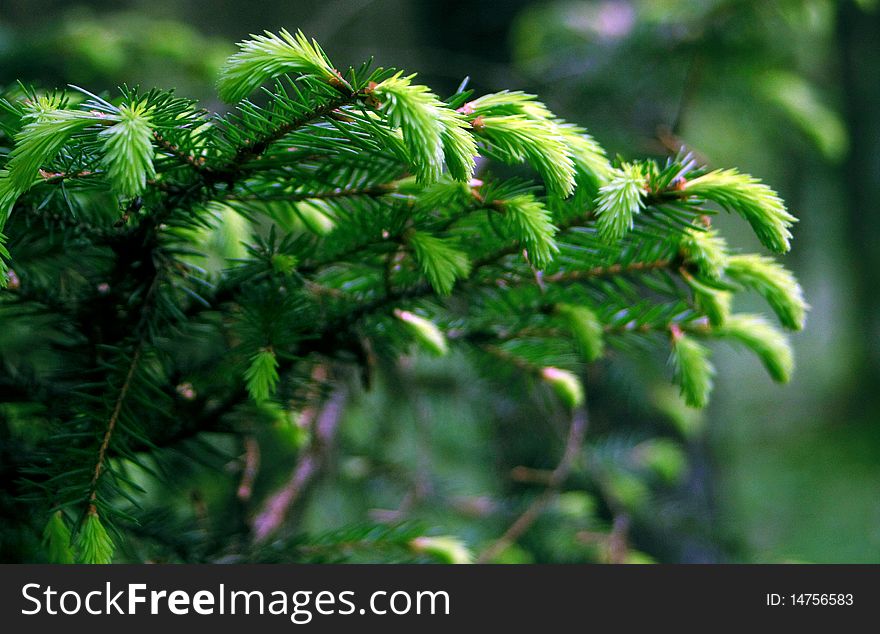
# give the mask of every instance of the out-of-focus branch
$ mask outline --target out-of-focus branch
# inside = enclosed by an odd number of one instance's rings
[[[548,478],[546,488],[507,529],[504,534],[483,551],[477,559],[477,563],[484,563],[494,559],[519,540],[522,535],[538,520],[547,507],[557,495],[561,486],[568,476],[581,449],[588,424],[586,408],[578,408],[573,412],[567,440],[563,454],[559,462]]]
[[[324,462],[328,449],[332,444],[341,419],[348,394],[347,388],[341,384],[336,386],[313,421],[311,441],[300,458],[288,482],[280,489],[271,495],[253,521],[252,527],[255,541],[260,542],[265,540],[277,531],[283,524],[290,510],[320,470]]]
[[[259,470],[260,454],[259,444],[255,437],[251,436],[247,436],[244,440],[244,448],[245,450],[242,476],[237,493],[237,497],[243,502],[249,501],[253,492],[253,485]]]
[[[608,563],[625,563],[629,553],[629,537],[630,518],[626,513],[615,514],[612,527],[612,530],[609,536],[607,552]]]

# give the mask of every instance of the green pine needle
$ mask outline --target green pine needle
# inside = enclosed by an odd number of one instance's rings
[[[601,238],[608,243],[613,243],[619,240],[629,231],[633,228],[635,215],[639,213],[644,206],[643,197],[645,193],[645,177],[640,166],[635,164],[624,164],[599,191],[596,210],[597,216],[597,227]]]
[[[315,76],[335,85],[342,85],[343,81],[329,61],[317,41],[309,40],[300,30],[294,35],[283,29],[277,35],[267,31],[262,35],[251,35],[252,39],[243,41],[238,44],[240,50],[228,58],[221,70],[218,82],[218,92],[221,99],[229,104],[240,101],[252,93],[268,80],[287,73]]]
[[[681,249],[685,260],[696,265],[701,275],[709,279],[717,280],[721,278],[727,266],[728,258],[727,242],[714,230],[707,230],[697,227],[691,227],[686,230],[681,242]]]
[[[502,91],[481,96],[465,105],[464,110],[473,118],[490,116],[517,115],[523,116],[545,126],[551,133],[560,137],[565,145],[576,169],[583,174],[588,176],[598,184],[603,184],[612,175],[613,170],[602,147],[581,127],[566,123],[558,118],[534,95],[518,91]]]
[[[431,321],[409,311],[395,309],[394,314],[397,318],[405,324],[410,332],[422,346],[425,349],[435,356],[445,356],[448,351],[448,345],[445,337],[438,327]]]
[[[681,389],[681,393],[687,405],[697,408],[705,407],[708,402],[713,386],[714,368],[709,358],[710,350],[689,336],[678,332],[673,337],[671,361],[674,369],[674,379]]]
[[[467,255],[450,244],[449,240],[439,238],[423,232],[413,232],[408,239],[422,270],[433,288],[439,295],[447,295],[451,292],[456,280],[467,276],[470,270],[470,265]]]
[[[710,324],[714,326],[720,326],[724,324],[731,311],[732,295],[729,291],[716,288],[696,278],[688,276],[687,281],[693,292],[697,309],[708,317]]]
[[[49,563],[58,564],[70,564],[74,563],[74,555],[71,538],[71,532],[66,522],[62,511],[59,510],[52,514],[43,531],[43,542],[46,552],[46,556]]]
[[[474,139],[467,130],[468,126],[463,116],[450,108],[425,86],[411,83],[415,75],[404,76],[399,72],[371,88],[371,95],[378,101],[380,109],[387,114],[390,124],[401,130],[414,172],[421,183],[432,183],[437,181],[442,174],[444,159],[451,175],[454,179],[466,181],[472,178],[475,167],[475,157],[478,152]]]
[[[438,108],[438,120],[441,127],[441,136],[446,164],[450,174],[453,179],[466,182],[473,178],[478,150],[476,142],[464,118],[456,112],[445,106]]]
[[[713,331],[719,336],[729,338],[745,346],[758,356],[773,380],[784,384],[790,380],[794,367],[794,360],[791,346],[785,334],[769,323],[761,315],[739,314],[728,318],[723,328]]]
[[[79,563],[92,564],[111,564],[115,549],[115,545],[101,522],[97,513],[92,510],[86,517],[78,533],[76,542]]]
[[[23,117],[24,125],[15,137],[15,145],[10,153],[4,170],[0,171],[0,229],[2,229],[15,201],[33,185],[38,177],[40,168],[57,155],[74,134],[95,123],[94,115],[79,111],[47,108],[49,104],[43,103],[43,107],[33,109]]]
[[[557,230],[553,224],[551,215],[544,205],[531,194],[521,194],[506,199],[499,204],[503,211],[507,230],[527,249],[530,262],[539,269],[547,266],[558,251],[554,238]]]
[[[102,161],[113,189],[123,197],[132,198],[142,193],[146,187],[147,180],[155,177],[155,170],[153,162],[154,150],[152,143],[153,132],[150,123],[149,110],[144,103],[124,104],[119,110],[119,122],[101,132],[99,136],[104,138],[104,156]]]
[[[607,184],[614,174],[614,169],[608,160],[604,150],[583,128],[569,124],[559,126],[576,167],[580,173],[589,177],[599,186]]]
[[[579,378],[570,371],[554,367],[546,367],[541,370],[541,376],[544,381],[553,388],[559,397],[569,408],[576,408],[584,404],[584,388]]]
[[[517,163],[528,162],[541,176],[550,192],[561,197],[567,197],[573,193],[575,186],[575,165],[565,137],[560,131],[558,125],[551,121],[531,118],[526,115],[480,116],[473,121],[474,130],[491,145],[498,158],[509,163]]]
[[[727,275],[744,286],[753,289],[763,296],[778,317],[783,326],[792,330],[799,330],[803,328],[808,308],[801,288],[793,274],[771,258],[752,254],[730,256],[726,269]]]
[[[575,340],[579,351],[585,360],[589,362],[600,358],[604,352],[604,330],[603,325],[594,312],[589,307],[569,304],[559,304],[556,308],[557,313],[565,319],[569,329]]]
[[[274,393],[279,377],[277,370],[278,362],[273,350],[266,348],[258,351],[252,358],[249,366],[244,375],[248,392],[254,401],[261,402],[268,400]]]
[[[747,174],[743,174],[734,169],[726,169],[713,171],[687,182],[683,188],[689,195],[714,201],[723,207],[738,213],[749,222],[757,236],[766,247],[776,252],[787,252],[790,248],[791,235],[789,228],[798,220],[787,211],[783,202],[773,190],[759,180]]]
[[[554,120],[554,114],[547,108],[545,104],[538,100],[536,95],[518,91],[503,90],[483,95],[467,103],[462,109],[469,115],[474,117],[485,116],[522,115],[535,120]]]

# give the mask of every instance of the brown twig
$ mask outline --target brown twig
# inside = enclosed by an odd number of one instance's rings
[[[614,515],[612,530],[608,537],[607,544],[607,562],[614,564],[624,563],[629,553],[629,535],[630,519],[628,515],[624,513],[619,513]]]
[[[289,201],[293,202],[316,199],[326,200],[353,197],[378,197],[396,192],[396,181],[369,187],[347,189],[343,188],[337,188],[326,191],[293,192],[281,194],[252,194],[242,195],[233,193],[227,196],[226,200],[245,201]]]
[[[45,183],[60,183],[67,180],[87,177],[98,174],[100,172],[85,170],[73,173],[61,172],[51,172],[40,168],[39,173]]]
[[[260,451],[259,444],[255,437],[251,436],[247,436],[244,440],[244,446],[245,450],[242,477],[237,492],[237,498],[243,502],[249,501],[253,492],[253,486],[259,469],[260,457]]]
[[[179,162],[196,170],[200,171],[205,169],[205,158],[196,156],[183,151],[176,145],[162,136],[158,131],[154,131],[153,136],[158,145],[169,154],[176,158]]]
[[[358,97],[357,93],[347,93],[333,99],[319,106],[297,118],[283,122],[275,129],[254,140],[246,140],[245,144],[239,147],[232,159],[225,165],[216,170],[219,173],[234,172],[246,163],[260,157],[268,148],[271,144],[281,139],[289,133],[306,125],[322,117],[329,115],[338,109],[354,102]]]
[[[582,270],[563,271],[546,277],[544,281],[553,282],[557,282],[576,281],[617,275],[629,273],[644,272],[673,267],[675,262],[668,259],[661,259],[653,261],[639,261],[624,265],[620,264],[615,264],[607,266],[600,266]]]
[[[347,398],[347,390],[342,384],[336,387],[312,424],[312,440],[299,460],[289,480],[282,488],[271,495],[252,522],[255,542],[264,541],[278,530],[283,524],[292,506],[299,498],[318,472],[323,464],[327,450],[332,443],[341,419],[345,402]]]
[[[110,442],[121,413],[122,409],[141,355],[141,345],[139,344],[135,350],[125,379],[118,395],[100,447],[96,464],[90,485],[89,504],[92,513],[97,496],[97,485],[104,468]]]
[[[549,477],[546,488],[507,529],[504,534],[483,551],[477,559],[477,563],[484,563],[493,560],[522,537],[525,533],[539,518],[549,504],[556,496],[562,484],[568,476],[581,449],[588,422],[586,408],[578,408],[573,412],[567,440],[563,454],[558,464]]]

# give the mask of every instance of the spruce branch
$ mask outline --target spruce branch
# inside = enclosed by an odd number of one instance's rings
[[[127,373],[120,387],[100,445],[89,487],[88,499],[89,507],[89,517],[98,513],[93,510],[97,501],[98,493],[98,483],[105,469],[111,441],[121,414],[141,357],[142,347],[140,343],[135,347],[129,364]]]
[[[445,102],[403,70],[363,67],[340,74],[315,41],[284,31],[243,41],[220,75],[219,92],[236,104],[234,114],[212,115],[166,91],[121,89],[115,96],[36,94],[3,105],[0,164],[0,279],[0,331],[15,335],[0,338],[0,384],[21,412],[42,411],[34,425],[53,440],[18,456],[43,507],[63,512],[39,517],[47,554],[57,560],[108,561],[114,556],[111,534],[151,540],[174,556],[218,560],[229,535],[219,536],[197,503],[193,513],[211,543],[195,546],[182,526],[178,536],[137,524],[156,511],[132,474],[173,471],[168,455],[198,447],[193,462],[209,463],[209,433],[252,439],[304,433],[288,425],[296,411],[311,433],[294,468],[285,485],[262,500],[251,469],[237,484],[259,511],[234,531],[253,557],[342,558],[346,548],[388,548],[404,558],[466,560],[468,551],[459,539],[385,527],[380,534],[353,530],[298,543],[283,530],[287,516],[326,463],[348,387],[309,371],[317,367],[358,370],[368,386],[377,370],[414,348],[440,356],[456,345],[492,356],[489,373],[511,372],[542,385],[574,414],[569,445],[578,446],[584,364],[633,352],[669,355],[674,380],[689,405],[706,405],[714,376],[708,345],[717,338],[741,344],[759,357],[775,380],[788,380],[794,365],[786,335],[761,316],[732,313],[733,300],[748,290],[763,296],[785,329],[801,328],[808,307],[795,277],[770,257],[735,253],[709,221],[717,205],[745,217],[763,243],[776,251],[788,249],[793,219],[773,190],[736,170],[705,170],[684,152],[667,160],[610,160],[587,130],[558,118],[534,96],[510,90],[476,97],[461,91]],[[487,552],[491,558],[525,533],[565,483],[565,454],[538,499]],[[614,507],[617,558],[626,552],[627,509]],[[499,163],[530,165],[535,180],[501,177],[494,168]],[[64,512],[85,502],[81,520],[71,536]],[[79,377],[41,373],[40,367],[83,368]],[[42,360],[33,363],[14,346],[38,348]],[[252,467],[256,445],[246,441]]]
[[[221,71],[218,83],[218,89],[221,99],[230,103],[242,100],[268,80],[286,73],[294,73],[314,76],[345,92],[351,92],[351,88],[329,61],[326,55],[314,39],[310,41],[300,30],[293,35],[283,28],[278,35],[267,31],[262,35],[252,35],[250,39],[239,43],[239,51],[228,59]]]
[[[294,191],[287,193],[261,193],[253,194],[234,192],[227,195],[226,200],[241,201],[282,201],[329,200],[343,198],[368,197],[374,198],[396,193],[395,182],[380,184],[366,187],[344,188],[336,188],[325,191]]]
[[[539,172],[551,193],[563,197],[571,196],[575,187],[575,166],[568,146],[556,127],[524,115],[501,115],[497,116],[477,116],[471,124],[476,134],[486,140],[490,152],[504,162],[515,163],[528,162]]]
[[[57,564],[70,564],[74,562],[74,556],[71,531],[67,525],[63,512],[59,510],[51,514],[50,518],[45,527],[43,533],[43,542],[47,552],[47,557],[50,563]]]
[[[476,130],[480,130],[486,123],[485,117],[511,115],[525,118],[534,125],[546,128],[546,134],[561,140],[577,174],[586,176],[597,184],[601,184],[607,181],[613,171],[601,146],[581,127],[566,123],[558,118],[534,95],[518,91],[505,91],[482,96],[463,105],[459,110],[471,118]]]
[[[681,276],[692,290],[694,303],[697,310],[706,315],[713,326],[721,326],[725,323],[731,312],[733,295],[730,291],[717,288],[698,279],[683,268],[679,270]]]
[[[576,282],[605,277],[612,277],[635,273],[647,273],[658,270],[675,268],[677,263],[672,259],[663,258],[653,261],[637,261],[624,264],[614,264],[606,266],[599,266],[584,270],[575,270],[561,271],[544,277],[544,281],[550,283],[557,283]]]
[[[40,169],[38,173],[45,184],[59,184],[65,181],[87,178],[86,177],[100,175],[99,171],[84,170],[77,172],[70,173],[62,172],[53,172]]]
[[[645,177],[639,165],[625,164],[600,188],[596,211],[597,217],[597,226],[601,237],[608,242],[615,242],[621,239],[634,226],[634,216],[640,212],[645,206],[643,198],[645,194]]]
[[[441,176],[444,159],[452,177],[465,182],[471,179],[475,168],[476,144],[468,132],[465,118],[444,104],[427,87],[410,83],[415,75],[405,77],[399,72],[380,83],[369,86],[365,92],[378,109],[386,113],[392,126],[401,129],[413,170],[420,182],[435,183]]]
[[[438,294],[447,295],[451,292],[456,280],[467,276],[470,270],[470,265],[466,254],[452,246],[448,241],[422,232],[413,232],[408,235],[407,240],[431,285]]]
[[[686,259],[696,265],[700,273],[708,279],[717,280],[722,277],[728,265],[728,250],[726,242],[716,231],[705,229],[701,227],[692,227],[687,229],[681,241],[681,252]]]
[[[155,177],[156,172],[153,163],[153,131],[151,127],[148,107],[143,103],[125,104],[119,108],[119,122],[102,131],[99,136],[104,138],[104,153],[103,162],[109,179],[118,193],[124,197],[131,198],[141,194],[146,188],[147,180]]]
[[[558,304],[555,311],[564,317],[571,333],[575,339],[580,353],[587,362],[593,361],[601,357],[604,352],[604,340],[603,333],[604,327],[595,312],[586,305]]]
[[[494,202],[494,207],[502,212],[509,234],[517,240],[527,251],[530,262],[538,268],[543,268],[551,262],[554,255],[558,250],[555,240],[556,228],[553,224],[550,212],[533,195],[523,194]]]
[[[45,100],[39,100],[39,105],[23,117],[24,125],[16,136],[16,142],[0,175],[0,231],[11,213],[15,201],[31,187],[37,179],[41,167],[56,155],[75,133],[93,125],[98,117],[94,114],[77,110],[68,110],[60,108],[61,102],[51,103]]]
[[[253,399],[258,402],[266,401],[274,392],[279,378],[277,370],[278,362],[274,351],[270,348],[265,348],[258,351],[252,358],[244,377],[246,382],[248,391]]]
[[[79,553],[79,563],[94,564],[107,564],[111,563],[115,548],[113,542],[101,521],[94,504],[89,509],[85,519],[77,534],[76,546]]]
[[[182,164],[197,171],[201,171],[205,169],[205,159],[204,157],[182,151],[180,147],[171,141],[167,139],[157,130],[153,130],[152,135],[156,143],[163,151],[172,156]]]
[[[746,347],[759,357],[769,374],[775,381],[784,383],[790,380],[794,367],[794,361],[791,347],[786,336],[760,315],[741,314],[731,316],[725,323],[723,327],[715,331],[720,337],[729,339]]]
[[[802,290],[792,273],[770,258],[758,255],[741,254],[728,258],[725,271],[728,276],[735,281],[758,292],[764,297],[785,327],[792,330],[799,330],[803,328],[808,306],[804,299]]]
[[[784,204],[775,191],[748,174],[742,174],[734,169],[712,171],[684,183],[683,191],[692,196],[705,198],[716,202],[725,208],[738,213],[749,222],[757,236],[766,247],[776,252],[783,253],[790,249],[791,234],[789,229],[798,220],[788,212]]]
[[[684,334],[679,326],[673,324],[670,328],[672,343],[672,352],[671,361],[675,374],[675,379],[681,388],[681,392],[687,404],[693,407],[702,408],[707,404],[712,387],[712,378],[715,371],[709,359],[709,352],[703,345]]]
[[[342,107],[355,102],[356,94],[348,94],[333,98],[291,119],[278,121],[274,127],[264,132],[254,139],[247,138],[244,143],[237,148],[233,157],[226,163],[219,167],[210,169],[214,179],[220,180],[238,177],[246,164],[259,158],[274,143],[282,139],[288,134],[324,117],[328,116]]]

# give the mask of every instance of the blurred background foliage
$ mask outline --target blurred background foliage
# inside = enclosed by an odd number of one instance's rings
[[[123,83],[168,87],[220,110],[213,88],[215,72],[236,41],[265,29],[300,28],[317,38],[340,65],[368,58],[412,71],[441,94],[450,94],[467,77],[477,92],[508,88],[537,92],[559,116],[583,124],[612,154],[662,156],[686,146],[710,165],[736,165],[775,186],[801,221],[787,266],[796,269],[812,307],[806,330],[794,337],[799,370],[784,388],[769,382],[754,358],[718,349],[715,399],[705,413],[686,409],[668,383],[662,360],[637,350],[591,367],[588,381],[589,423],[586,448],[578,455],[563,489],[529,531],[495,560],[515,562],[637,561],[880,562],[880,113],[880,9],[874,1],[632,0],[479,3],[462,1],[348,0],[253,3],[236,0],[134,0],[110,3],[1,0],[0,5],[0,86],[22,81],[48,88],[71,83],[99,92]],[[567,421],[549,397],[513,380],[490,382],[455,355],[444,360],[409,358],[385,369],[378,384],[352,399],[335,457],[293,518],[298,530],[318,533],[348,524],[417,522],[434,534],[455,534],[476,551],[487,546],[538,495],[564,449]],[[173,465],[186,510],[170,509],[155,521],[181,520],[181,552],[197,542],[198,522],[241,523],[227,496],[241,480],[240,445],[218,439],[220,477],[208,480],[183,464]],[[263,454],[254,496],[263,495],[286,481],[304,439],[288,420],[253,432]],[[37,537],[6,534],[3,557],[29,559]],[[740,224],[721,215],[722,231],[736,247],[759,248]],[[147,539],[129,546],[131,558],[150,558]],[[8,434],[23,434],[8,410]],[[166,494],[153,484],[157,509]],[[16,333],[0,333],[6,350]]]

